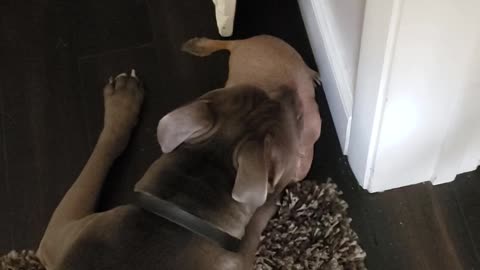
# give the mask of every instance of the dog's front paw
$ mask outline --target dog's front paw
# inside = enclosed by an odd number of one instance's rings
[[[111,139],[117,140],[126,146],[132,129],[136,125],[143,100],[144,92],[142,85],[135,73],[133,69],[130,74],[123,73],[116,76],[114,80],[111,77],[104,89],[104,104],[105,108],[104,123],[104,128],[103,133]]]

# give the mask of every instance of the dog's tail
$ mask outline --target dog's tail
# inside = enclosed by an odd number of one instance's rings
[[[194,55],[202,57],[207,56],[217,51],[224,50],[232,51],[233,47],[235,41],[225,40],[214,40],[202,37],[203,38],[193,38],[189,40],[183,44],[181,50]]]

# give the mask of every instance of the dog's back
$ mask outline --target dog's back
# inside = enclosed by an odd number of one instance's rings
[[[228,261],[230,265],[237,260],[236,255],[226,253],[222,250],[216,251],[217,247],[187,230],[162,218],[134,206],[130,205],[116,208],[100,215],[90,223],[66,253],[64,259],[57,269],[67,269],[71,270],[82,269],[108,269],[123,270],[140,269],[145,270],[156,269],[173,270],[208,269],[240,269],[236,268],[220,267],[218,260]]]
[[[244,84],[251,84],[264,90],[271,95],[281,86],[286,86],[298,93],[303,109],[303,125],[302,144],[299,148],[299,154],[302,158],[298,165],[295,181],[304,179],[310,169],[313,158],[313,146],[320,136],[321,128],[321,119],[315,97],[315,84],[320,82],[319,74],[308,67],[298,52],[283,40],[269,35],[260,35],[242,40],[214,40],[206,38],[195,38],[188,41],[183,45],[183,50],[196,56],[206,56],[220,50],[226,50],[230,51],[229,68],[229,74],[226,87]]]

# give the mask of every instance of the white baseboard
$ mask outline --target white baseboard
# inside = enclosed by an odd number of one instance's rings
[[[324,1],[308,0],[298,0],[299,5],[315,58],[320,74],[322,83],[340,142],[344,153],[348,151],[351,118],[353,106],[353,87],[348,79],[348,72],[345,68],[345,65],[341,55],[338,51],[337,39],[331,27],[331,19],[334,14],[330,14],[329,9],[325,7]]]

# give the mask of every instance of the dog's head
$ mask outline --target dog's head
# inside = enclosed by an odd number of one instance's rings
[[[265,202],[268,194],[284,188],[294,177],[298,157],[297,152],[303,122],[301,108],[296,91],[286,88],[280,88],[269,95],[263,90],[250,86],[238,86],[236,87],[213,90],[191,103],[174,110],[162,118],[159,123],[157,133],[159,143],[164,153],[172,152],[181,145],[193,148],[211,147],[217,145],[225,148],[226,153],[231,153],[231,160],[225,160],[236,169],[236,177],[231,197],[236,201],[258,207]]]

